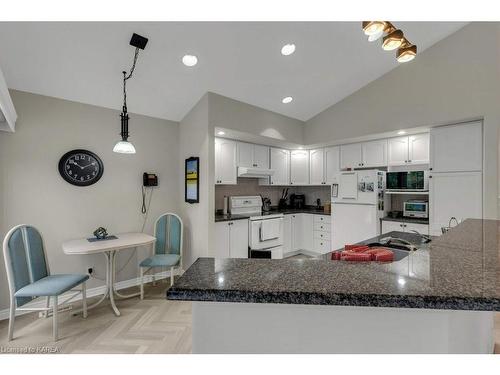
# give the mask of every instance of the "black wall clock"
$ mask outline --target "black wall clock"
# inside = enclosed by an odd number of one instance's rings
[[[78,186],[88,186],[97,182],[102,176],[104,167],[100,158],[95,154],[87,150],[77,149],[68,152],[61,157],[58,167],[60,175],[69,183]]]

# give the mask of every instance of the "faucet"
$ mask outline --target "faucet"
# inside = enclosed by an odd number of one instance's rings
[[[422,243],[426,243],[431,242],[431,240],[430,236],[423,234],[422,234],[416,230],[412,230],[410,231],[416,234],[421,238],[422,242]]]

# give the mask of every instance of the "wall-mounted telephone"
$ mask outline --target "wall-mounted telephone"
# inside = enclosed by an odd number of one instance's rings
[[[158,186],[158,178],[156,174],[149,173],[145,172],[144,174],[143,172],[143,186],[145,187]]]

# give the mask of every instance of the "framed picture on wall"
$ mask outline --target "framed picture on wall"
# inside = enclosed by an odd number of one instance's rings
[[[192,203],[199,203],[199,157],[191,157],[185,160],[185,202]]]

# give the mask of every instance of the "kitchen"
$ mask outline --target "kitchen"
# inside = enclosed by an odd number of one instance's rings
[[[478,121],[434,127],[426,130],[400,130],[392,137],[371,136],[372,140],[310,149],[284,149],[248,143],[226,138],[215,138],[215,155],[216,257],[223,258],[241,258],[252,257],[252,232],[250,223],[257,220],[282,222],[281,241],[274,241],[273,251],[265,255],[254,255],[276,259],[299,255],[314,257],[362,240],[392,231],[415,232],[424,235],[440,235],[442,228],[458,223],[466,218],[482,218],[482,121]],[[236,202],[241,203],[244,197],[249,207],[235,206]]]

